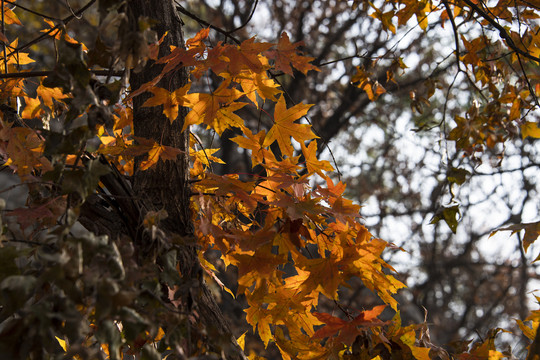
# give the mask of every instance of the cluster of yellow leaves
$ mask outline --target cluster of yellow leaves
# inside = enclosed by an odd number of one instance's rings
[[[386,92],[383,86],[376,81],[372,81],[369,76],[370,74],[365,71],[362,67],[358,66],[356,74],[351,78],[351,83],[357,83],[356,86],[364,90],[368,96],[369,100],[373,101],[377,100],[378,97]]]
[[[523,138],[530,136],[536,138],[540,136],[534,123],[524,119],[538,104],[537,97],[540,93],[540,76],[532,70],[538,66],[538,60],[532,60],[540,55],[540,44],[537,8],[529,2],[502,0],[487,4],[466,0],[436,3],[429,0],[417,1],[401,0],[377,4],[354,0],[353,7],[361,6],[372,12],[371,16],[379,20],[386,31],[395,34],[398,28],[417,24],[425,32],[429,23],[435,24],[438,19],[442,28],[449,27],[451,31],[461,31],[450,24],[470,23],[471,18],[479,16],[480,20],[470,26],[478,26],[478,31],[457,32],[455,42],[456,54],[460,63],[456,67],[465,75],[478,95],[466,113],[455,115],[455,125],[447,138],[456,142],[458,148],[473,156],[475,152],[482,152],[486,147],[492,149],[497,145],[515,137],[520,127]],[[365,90],[370,100],[375,100],[385,90],[371,81],[364,69],[358,68],[352,80],[360,88]],[[411,99],[411,108],[422,113],[420,100],[428,106],[432,91],[427,98]],[[498,23],[498,30],[487,36],[484,28]],[[417,21],[411,21],[414,14]]]
[[[216,176],[209,172],[211,162],[222,162],[214,155],[219,149],[196,149],[200,141],[192,141],[192,176],[199,179],[192,188],[196,195],[193,203],[197,233],[203,248],[220,249],[224,263],[238,268],[238,288],[236,293],[245,295],[249,306],[246,310],[247,318],[266,346],[273,340],[285,359],[320,358],[349,346],[337,341],[321,345],[321,333],[315,336],[317,327],[324,325],[325,314],[313,314],[322,296],[337,300],[339,287],[344,286],[351,277],[360,277],[366,286],[378,294],[382,300],[396,309],[398,304],[392,296],[403,284],[383,271],[392,268],[380,258],[387,243],[373,237],[359,221],[359,207],[343,197],[345,184],[336,184],[324,173],[334,169],[329,162],[317,159],[317,138],[309,125],[300,122],[312,105],[288,105],[281,91],[269,75],[274,69],[293,75],[292,68],[304,72],[314,69],[309,58],[300,55],[285,33],[277,44],[259,43],[250,38],[237,46],[220,43],[209,49],[204,42],[209,33],[207,28],[187,42],[187,49],[177,48],[157,62],[165,64],[158,80],[182,66],[190,66],[192,76],[197,80],[210,70],[223,80],[217,89],[209,93],[191,92],[192,82],[179,89],[156,88],[157,80],[145,85],[130,96],[149,90],[153,95],[143,106],[162,106],[163,113],[171,122],[176,121],[181,107],[190,108],[183,127],[200,124],[220,135],[228,128],[237,128],[243,132],[231,140],[251,152],[252,165],[264,168],[265,176],[243,181],[238,175]],[[247,106],[253,106],[269,118],[271,125],[267,133],[264,129],[254,134],[237,112]],[[103,155],[132,155],[134,146],[117,134],[100,149]],[[384,324],[366,313],[365,321],[349,326],[351,337],[355,326],[368,331]],[[316,173],[325,180],[327,186],[310,189],[307,178]],[[266,101],[276,104],[271,114],[262,109]],[[157,150],[154,155],[165,160]],[[206,265],[208,271],[214,271],[213,267]],[[270,150],[274,144],[278,150]]]

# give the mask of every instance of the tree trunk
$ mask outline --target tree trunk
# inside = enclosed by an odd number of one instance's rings
[[[133,98],[133,123],[135,136],[154,140],[159,143],[180,149],[185,152],[178,156],[176,161],[161,161],[150,170],[138,171],[137,166],[141,160],[136,162],[133,186],[135,198],[145,199],[147,208],[155,210],[165,209],[169,217],[159,224],[166,233],[194,239],[190,208],[189,163],[189,133],[181,131],[186,111],[180,111],[178,119],[172,123],[163,115],[161,107],[140,107],[149,96],[148,93]],[[210,344],[223,351],[228,359],[246,359],[231,333],[227,323],[210,292],[204,283],[194,241],[189,241],[180,248],[179,258],[180,271],[187,287],[199,287],[194,291],[190,291],[196,314],[208,333]],[[164,32],[168,32],[160,48],[160,57],[168,51],[170,45],[184,46],[181,21],[178,16],[171,0],[130,0],[127,9],[131,26],[135,31],[138,26],[138,19],[144,16],[157,22],[152,28],[156,31],[160,39]],[[132,89],[137,89],[143,84],[155,78],[161,72],[161,67],[147,63],[142,70],[131,75],[130,84]],[[157,86],[171,90],[175,90],[185,85],[188,80],[187,71],[183,70],[174,73],[171,77],[164,78]]]

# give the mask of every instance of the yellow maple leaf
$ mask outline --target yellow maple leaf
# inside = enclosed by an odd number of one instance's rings
[[[315,172],[322,177],[324,177],[323,171],[333,171],[334,169],[328,160],[318,160],[317,155],[317,145],[316,141],[311,141],[307,147],[301,142],[302,151],[304,155],[306,163],[306,166],[310,175]]]
[[[257,100],[257,93],[262,100],[268,99],[272,101],[277,101],[276,95],[277,95],[283,92],[278,89],[279,85],[265,75],[265,73],[256,73],[245,71],[240,75],[234,79],[239,82],[246,96],[258,107],[259,107]]]
[[[221,149],[204,149],[196,152],[190,155],[194,157],[198,161],[207,166],[209,166],[210,162],[210,161],[222,164],[226,164],[221,159],[214,156],[212,155],[216,152],[220,150]]]
[[[60,345],[64,351],[67,351],[67,348],[66,341],[62,339],[57,336],[55,336],[55,337]]]
[[[24,119],[30,119],[38,117],[43,111],[41,107],[41,101],[38,99],[24,96],[25,104],[26,104],[21,116]]]
[[[243,119],[238,116],[233,112],[247,105],[248,103],[236,102],[227,106],[219,108],[212,122],[212,126],[208,126],[212,128],[220,135],[226,130],[232,127],[240,128],[244,123]]]
[[[521,125],[522,138],[524,139],[527,137],[540,138],[540,129],[536,123],[534,122],[525,122],[525,123]]]
[[[238,124],[240,119],[231,116],[232,112],[223,109],[229,106],[237,99],[244,94],[240,91],[235,89],[227,88],[231,81],[225,81],[211,94],[197,93],[188,94],[186,98],[188,102],[186,105],[192,109],[188,114],[185,119],[183,131],[190,125],[200,124],[203,123],[217,131],[222,131],[229,126],[231,122]],[[232,107],[233,111],[238,109],[244,105],[237,108]]]
[[[4,17],[3,22],[4,20],[5,24],[15,24],[23,26],[22,25],[22,24],[15,13],[10,9],[8,4],[5,4],[3,13]]]
[[[312,105],[308,104],[298,104],[288,109],[283,96],[282,95],[275,106],[274,119],[274,124],[267,134],[264,143],[265,147],[269,146],[276,140],[283,154],[292,157],[294,151],[290,137],[301,143],[318,137],[311,131],[311,126],[304,124],[299,124],[295,123],[296,120],[307,114],[307,112]]]
[[[24,65],[35,62],[35,61],[28,56],[28,53],[18,52],[14,52],[12,55],[8,56],[8,59],[7,63],[9,64]],[[10,49],[16,49],[18,46],[18,39],[16,39],[7,47]],[[5,68],[3,63],[2,61],[1,68],[3,71]]]
[[[190,90],[191,82],[181,88],[171,92],[166,89],[155,87],[148,88],[148,91],[154,94],[154,96],[145,101],[142,107],[163,106],[163,114],[168,118],[171,123],[177,119],[179,110],[179,106],[187,105],[189,101],[189,95],[186,93]]]
[[[243,128],[244,137],[240,135],[229,139],[236,143],[241,147],[252,151],[251,157],[252,159],[252,168],[259,164],[263,162],[264,156],[264,149],[263,142],[267,131],[263,130],[256,134],[253,134],[248,128],[244,127]]]
[[[38,96],[42,98],[44,105],[52,109],[53,105],[53,99],[57,101],[68,97],[68,95],[63,94],[61,88],[55,87],[57,88],[52,88],[46,87],[42,85],[38,85],[37,92]]]
[[[156,165],[159,159],[166,160],[170,160],[174,161],[179,154],[183,152],[182,150],[176,148],[155,143],[148,153],[148,159],[142,162],[140,166],[140,170],[146,170]]]

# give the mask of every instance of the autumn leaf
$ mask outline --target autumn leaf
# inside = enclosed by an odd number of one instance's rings
[[[371,14],[370,16],[372,17],[380,20],[384,30],[390,30],[394,35],[396,32],[396,28],[392,21],[394,19],[395,13],[393,10],[384,13],[379,9],[375,8],[375,13]]]
[[[323,171],[333,171],[334,169],[328,160],[318,160],[317,155],[317,145],[316,141],[311,141],[307,148],[302,141],[301,143],[302,151],[304,155],[308,172],[309,174],[316,173],[323,177],[324,177]]]
[[[140,164],[140,170],[146,170],[152,167],[157,164],[160,159],[164,161],[168,160],[175,161],[179,154],[183,153],[183,151],[176,148],[155,143],[153,147],[148,151],[148,158]]]
[[[56,26],[53,21],[52,21],[48,19],[43,19],[43,21],[47,23],[50,27],[49,29],[44,29],[40,31],[47,34],[50,30],[51,31],[48,35],[56,39],[56,40],[60,40],[61,38],[61,34],[64,33],[64,37],[63,35],[64,40],[72,44],[79,44],[82,46],[82,50],[84,51],[88,51],[88,49],[84,44],[79,42],[71,37],[67,32],[68,31],[62,31],[60,27],[54,30],[51,30],[56,27]]]
[[[10,167],[16,171],[20,178],[24,180],[30,177],[32,172],[36,169],[40,169],[44,171],[51,170],[51,163],[46,157],[42,156],[44,146],[43,141],[32,129],[25,127],[9,127],[4,124],[0,131],[0,139],[10,139],[5,150],[0,147],[1,155],[8,160],[3,164]]]
[[[12,55],[7,57],[9,58],[8,59],[7,63],[9,64],[20,65],[24,65],[29,64],[35,62],[34,60],[29,57],[28,53],[20,52],[16,52]],[[12,49],[16,49],[18,46],[18,39],[16,39],[10,44],[9,44],[8,48]],[[3,70],[5,69],[4,64],[2,61],[1,68]]]
[[[265,100],[277,101],[276,95],[277,95],[283,92],[278,89],[279,85],[267,77],[264,73],[243,72],[235,78],[240,84],[246,96],[258,107],[259,107],[256,94],[264,101]]]
[[[3,21],[4,21],[6,25],[13,24],[21,25],[22,27],[22,24],[15,13],[11,10],[8,4],[4,4],[3,15]]]
[[[416,346],[416,338],[415,331],[413,330],[407,332],[400,337],[400,339],[411,351],[415,359],[420,360],[430,360],[429,353],[430,349],[425,347],[420,347]]]
[[[217,134],[221,136],[224,131],[233,127],[240,128],[244,125],[244,120],[234,113],[236,111],[244,107],[248,103],[235,102],[229,105],[219,108],[213,121],[210,127],[215,130]]]
[[[199,47],[203,45],[203,41],[209,36],[210,28],[204,28],[199,31],[195,36],[191,38],[186,41],[186,45],[188,48]]]
[[[253,134],[248,128],[242,127],[244,136],[240,135],[232,138],[230,140],[236,143],[241,147],[245,149],[251,150],[252,167],[254,167],[262,162],[264,157],[264,140],[266,136],[266,131],[262,129],[259,133]]]
[[[125,128],[127,126],[132,126],[133,120],[133,112],[131,108],[124,107],[118,106],[115,110],[115,119],[114,130],[121,130]]]
[[[53,110],[53,98],[55,101],[59,101],[68,97],[68,96],[63,93],[61,88],[55,87],[57,88],[52,88],[46,87],[40,84],[37,89],[37,95],[43,100],[43,104]]]
[[[540,235],[540,222],[534,222],[532,223],[526,223],[516,224],[506,227],[495,230],[490,234],[490,237],[496,233],[500,231],[511,231],[512,235],[521,231],[522,230],[526,230],[523,239],[523,247],[526,252],[530,245],[535,242]]]
[[[318,68],[310,63],[315,58],[299,55],[298,47],[303,45],[303,42],[291,43],[286,32],[283,32],[275,49],[267,52],[269,58],[274,59],[276,69],[293,76],[292,66],[306,75],[309,70],[321,71]]]
[[[151,87],[148,91],[154,94],[154,96],[146,100],[142,106],[144,107],[163,106],[163,113],[169,120],[171,124],[177,119],[179,111],[179,106],[183,106],[189,102],[187,94],[191,87],[191,83],[188,83],[181,88],[171,92],[165,89],[156,87]]]
[[[296,120],[307,114],[307,112],[312,105],[298,104],[288,109],[286,108],[286,104],[283,96],[281,96],[276,105],[274,115],[274,124],[267,134],[264,143],[265,147],[269,146],[276,140],[283,154],[284,154],[292,158],[294,150],[290,140],[291,137],[300,143],[307,140],[318,138],[312,131],[309,125],[295,123]]]
[[[382,305],[373,307],[371,310],[363,311],[353,319],[349,321],[346,321],[328,314],[322,313],[313,313],[317,318],[326,325],[314,333],[313,338],[320,339],[336,336],[338,340],[350,346],[353,343],[357,336],[363,332],[363,327],[383,326],[385,323],[377,318],[387,306],[385,305]]]
[[[235,47],[231,46],[226,48],[222,54],[227,57],[229,61],[228,69],[230,74],[234,76],[241,73],[242,70],[247,69],[255,73],[260,73],[264,70],[263,64],[259,58],[259,54],[260,54],[270,48],[273,44],[261,42],[255,42],[255,38],[253,37],[242,42],[239,46]]]
[[[23,111],[20,116],[24,119],[31,119],[35,118],[40,115],[43,111],[41,107],[42,103],[41,102],[38,98],[26,97],[24,97],[25,101],[25,106]]]
[[[525,123],[521,125],[522,140],[523,139],[527,138],[525,137],[540,138],[540,129],[537,124],[536,122],[525,122]]]
[[[246,104],[244,103],[237,103],[242,105],[233,105],[232,103],[242,95],[242,92],[232,88],[228,88],[229,82],[225,80],[212,94],[198,93],[193,93],[186,96],[189,103],[187,105],[192,109],[185,118],[183,132],[188,126],[203,123],[220,133],[230,127],[238,127],[244,122],[240,118],[232,113]]]
[[[309,70],[321,71],[315,66],[309,63],[316,58],[301,55],[298,47],[304,44],[301,42],[291,43],[286,32],[282,32],[277,45],[276,48],[267,52],[268,57],[275,60],[275,69],[282,71],[286,74],[293,76],[292,66],[293,67],[306,75]]]
[[[221,149],[204,149],[202,150],[197,151],[194,153],[190,153],[190,156],[194,157],[196,160],[207,166],[211,165],[210,164],[210,161],[222,164],[224,164],[224,162],[220,159],[212,155],[215,153],[219,151]]]
[[[33,204],[29,207],[18,208],[6,213],[6,215],[16,217],[19,224],[22,230],[29,228],[37,224],[44,225],[49,224],[54,224],[65,208],[65,200],[62,196],[48,200],[45,204]]]
[[[246,314],[247,321],[250,323],[254,323],[258,333],[266,348],[269,342],[272,338],[272,335],[270,325],[272,322],[267,310],[261,308],[252,306],[245,310]]]
[[[41,219],[50,218],[54,216],[54,215],[47,205],[49,204],[43,204],[45,205],[38,206],[31,208],[19,208],[11,211],[6,214],[8,216],[12,216],[17,217],[17,222],[21,225],[21,229],[25,229],[35,224],[37,219]]]
[[[62,339],[57,336],[55,336],[56,339],[61,347],[64,351],[67,351],[67,348],[66,341]]]

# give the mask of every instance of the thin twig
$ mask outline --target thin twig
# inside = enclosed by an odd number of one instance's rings
[[[50,34],[59,29],[63,27],[86,11],[86,10],[96,2],[96,0],[90,0],[88,3],[75,13],[75,15],[71,15],[61,20],[59,24],[55,25],[55,26],[36,38],[16,48],[15,50],[8,54],[8,57],[19,51],[26,49],[35,44],[49,37]]]
[[[229,33],[233,33],[245,27],[251,20],[253,16],[257,6],[259,0],[256,0],[254,4],[250,14],[248,17],[248,18],[243,24],[236,28],[230,31],[229,32]]]
[[[76,15],[73,10],[71,6],[70,5],[68,0],[65,0],[65,1],[67,7],[70,11],[73,16],[79,20],[82,18],[82,15]]]
[[[453,29],[455,45],[456,46],[455,53],[457,61],[457,64],[458,70],[461,70],[460,65],[460,55],[459,42],[457,26],[456,25],[452,11],[449,5],[447,0],[443,0],[443,3],[445,7]]]
[[[326,62],[318,65],[318,67],[322,67],[328,65],[339,62],[356,58],[360,58],[373,60],[375,58],[369,58],[365,56],[358,54],[354,54],[356,55],[353,55],[338,59]]]
[[[504,39],[509,47],[517,53],[523,55],[523,56],[540,63],[540,58],[529,53],[519,48],[514,42],[510,35],[504,27],[497,22],[491,17],[482,9],[475,4],[470,0],[463,0],[469,7],[488,22],[499,31],[499,35]]]
[[[4,74],[0,74],[0,79],[11,78],[26,78],[35,77],[48,76],[52,75],[55,71],[44,70],[46,71],[35,71],[21,72]],[[92,73],[99,76],[109,76],[107,75],[116,76],[122,76],[123,71],[119,71],[101,70],[88,70]]]
[[[525,68],[521,58],[520,54],[517,54],[517,58],[521,69],[525,80],[527,84],[529,91],[537,107],[540,107],[540,104],[527,74],[525,70]]]
[[[176,5],[178,11],[198,22],[200,24],[204,26],[212,29],[220,33],[234,41],[235,43],[240,44],[242,42],[230,34],[232,33],[230,32],[222,29],[218,27],[211,24],[185,9],[182,5],[175,1],[175,5]]]
[[[31,13],[40,17],[55,21],[61,21],[61,19],[57,18],[47,15],[43,14],[29,8],[23,6],[12,1],[7,0],[3,0],[3,2],[5,2],[17,7],[21,9]]]

